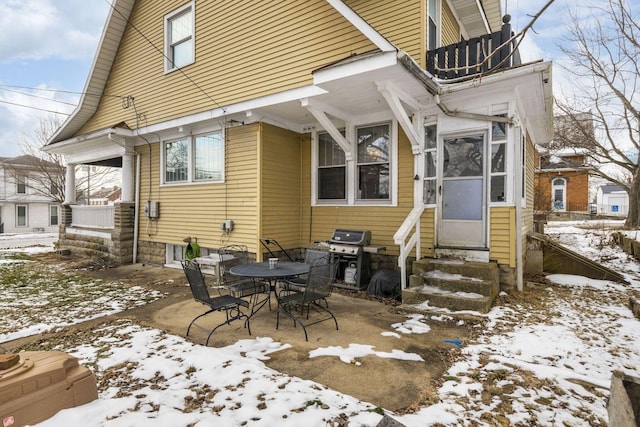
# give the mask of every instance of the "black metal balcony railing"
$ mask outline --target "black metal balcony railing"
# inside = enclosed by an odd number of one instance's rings
[[[520,64],[519,56],[514,41],[507,43],[512,36],[511,26],[509,22],[509,18],[507,14],[503,19],[503,25],[500,31],[441,47],[427,52],[427,70],[436,77],[443,79],[453,79],[483,73],[497,69],[509,68]]]

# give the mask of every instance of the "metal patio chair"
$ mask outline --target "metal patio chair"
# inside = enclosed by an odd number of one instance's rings
[[[330,296],[337,269],[337,263],[328,263],[326,264],[312,266],[309,271],[304,291],[300,292],[292,292],[288,294],[278,296],[278,305],[276,329],[279,329],[279,321],[281,313],[292,319],[294,323],[294,328],[299,322],[302,327],[305,335],[305,340],[308,341],[307,327],[324,321],[333,319],[338,331],[338,323],[336,317],[327,307],[324,307],[318,303],[324,300]],[[320,318],[314,317],[310,319],[310,314],[311,308],[320,313]],[[301,316],[296,316],[295,312],[299,312]],[[306,308],[306,317],[304,314]]]
[[[181,263],[193,296],[195,300],[209,307],[208,311],[195,317],[188,326],[186,334],[188,337],[192,325],[208,333],[205,345],[207,345],[213,333],[220,327],[231,323],[236,320],[245,319],[245,326],[251,336],[249,320],[249,316],[241,311],[241,307],[250,307],[248,302],[230,295],[221,295],[213,297],[210,296],[204,277],[198,263],[192,260],[186,260]],[[195,323],[200,318],[214,312],[225,312],[225,320],[211,329],[210,330]]]
[[[219,292],[225,290],[232,296],[239,298],[248,298],[251,305],[251,316],[268,302],[271,309],[270,300],[270,293],[271,289],[268,282],[256,280],[251,278],[234,276],[230,273],[230,269],[237,265],[249,263],[248,250],[245,245],[238,245],[234,244],[219,248],[218,253],[220,257],[220,283]]]
[[[330,254],[329,252],[315,249],[306,249],[305,254],[304,262],[310,266],[321,265],[329,263]],[[292,277],[282,282],[282,287],[281,292],[287,293],[294,292],[302,292],[307,283],[308,274],[303,274],[303,275]]]

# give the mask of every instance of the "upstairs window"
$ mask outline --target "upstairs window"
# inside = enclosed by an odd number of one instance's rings
[[[16,193],[19,194],[26,194],[26,177],[24,176],[17,176],[16,179]]]
[[[224,140],[221,132],[218,131],[195,136],[190,136],[177,140],[165,142],[163,146],[163,184],[206,182],[222,182],[224,171]]]
[[[194,62],[194,22],[193,3],[190,3],[165,16],[165,71],[170,71],[184,66]]]
[[[438,46],[437,37],[438,39],[437,16],[437,0],[427,0],[427,42],[428,50],[435,50]]]

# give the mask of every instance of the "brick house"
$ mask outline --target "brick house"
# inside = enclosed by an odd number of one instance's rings
[[[588,212],[589,202],[589,177],[591,168],[587,163],[584,149],[566,148],[552,152],[546,148],[538,147],[536,154],[535,185],[535,210],[545,212]]]

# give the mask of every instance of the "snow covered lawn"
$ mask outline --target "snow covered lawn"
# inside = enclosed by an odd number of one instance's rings
[[[463,343],[460,354],[441,381],[437,399],[412,413],[393,416],[406,426],[607,426],[606,405],[611,372],[619,370],[640,377],[640,321],[633,317],[628,305],[629,290],[639,290],[638,263],[607,243],[608,225],[583,223],[548,224],[547,232],[562,243],[625,273],[632,284],[628,286],[576,276],[556,275],[548,277],[551,283],[521,292],[502,293],[472,342]],[[381,409],[328,389],[322,385],[276,372],[266,367],[262,361],[271,353],[287,347],[266,337],[238,341],[235,345],[223,348],[209,348],[190,343],[184,339],[126,321],[118,321],[81,334],[55,337],[40,345],[72,353],[97,374],[100,391],[99,399],[81,407],[65,410],[39,425],[44,426],[70,425],[141,426],[189,425],[196,426],[231,425],[264,426],[375,426],[381,418]],[[16,335],[34,323],[53,325],[61,304],[53,304],[50,310],[38,311],[43,298],[30,290],[22,295],[23,311],[33,312],[28,322],[15,315],[2,326]],[[401,340],[404,333],[432,333],[428,327],[420,328],[420,317],[413,315],[402,325],[389,325]],[[90,317],[115,308],[105,305],[91,310]],[[43,290],[55,272],[47,272],[41,283]],[[3,265],[19,269],[25,262],[17,260]],[[326,349],[316,349],[308,357],[320,357]],[[2,307],[13,303],[2,299]],[[90,290],[93,301],[100,298]]]

